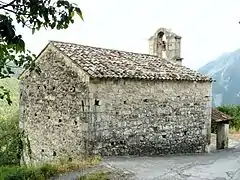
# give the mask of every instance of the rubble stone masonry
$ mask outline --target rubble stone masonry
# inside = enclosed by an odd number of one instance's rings
[[[211,104],[211,82],[207,82],[150,80],[111,78],[93,79],[86,73],[69,59],[50,44],[44,52],[39,57],[38,63],[42,72],[38,75],[34,73],[25,73],[21,82],[20,126],[25,132],[29,139],[33,162],[46,161],[62,158],[67,158],[72,159],[80,156],[84,154],[99,154],[104,156],[121,155],[155,155],[183,153],[205,152],[210,142]]]

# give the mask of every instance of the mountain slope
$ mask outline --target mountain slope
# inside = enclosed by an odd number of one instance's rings
[[[213,105],[216,106],[228,104],[240,104],[240,50],[238,50],[233,52],[224,54],[215,60],[205,65],[201,68],[198,71],[204,74],[210,75],[217,82],[213,82]]]

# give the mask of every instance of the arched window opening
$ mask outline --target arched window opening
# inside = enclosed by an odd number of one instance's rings
[[[162,58],[166,58],[166,49],[167,43],[166,36],[164,32],[160,31],[157,35],[157,48],[159,52],[159,55],[160,53]]]

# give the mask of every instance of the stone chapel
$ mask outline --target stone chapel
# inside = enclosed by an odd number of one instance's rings
[[[167,29],[161,27],[149,40],[149,54],[136,53],[57,41],[50,41],[38,56],[35,62],[41,70],[40,74],[26,70],[21,74],[20,92],[20,126],[24,131],[28,139],[31,150],[31,159],[25,151],[25,160],[29,162],[42,162],[54,160],[64,157],[71,159],[87,154],[98,154],[102,156],[114,156],[131,155],[144,156],[186,153],[207,152],[210,143],[211,111],[211,85],[212,79],[182,65],[181,50],[181,37]]]

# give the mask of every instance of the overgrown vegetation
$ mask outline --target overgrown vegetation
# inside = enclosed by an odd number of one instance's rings
[[[10,94],[13,101],[12,105],[10,107],[6,101],[0,99],[0,166],[3,165],[18,165],[20,161],[21,152],[23,147],[22,146],[20,132],[18,126],[18,118],[19,96],[19,91],[18,80],[15,78],[6,78],[0,80],[0,84],[3,85],[10,90]]]
[[[71,162],[70,162],[66,160],[62,160],[55,162],[38,166],[16,166],[18,165],[12,166],[0,166],[0,180],[44,180],[55,175],[60,174],[66,172],[77,171],[81,171],[85,169],[93,166],[99,163],[101,159],[100,158],[96,156],[97,157],[92,157],[88,158],[75,160]],[[100,178],[104,177],[102,173],[98,174]],[[91,173],[90,178],[94,177]],[[93,180],[95,179],[90,179]],[[106,179],[101,179],[104,180]]]
[[[4,166],[0,167],[0,180],[40,180],[44,180],[49,178],[57,173],[57,170],[52,166],[47,164],[39,167],[31,167],[21,166],[23,167],[17,166]]]
[[[0,165],[18,165],[20,164],[20,160],[23,148],[23,146],[21,136],[21,132],[19,131],[18,124],[18,118],[17,114],[13,114],[15,115],[10,119],[6,120],[0,120]]]

